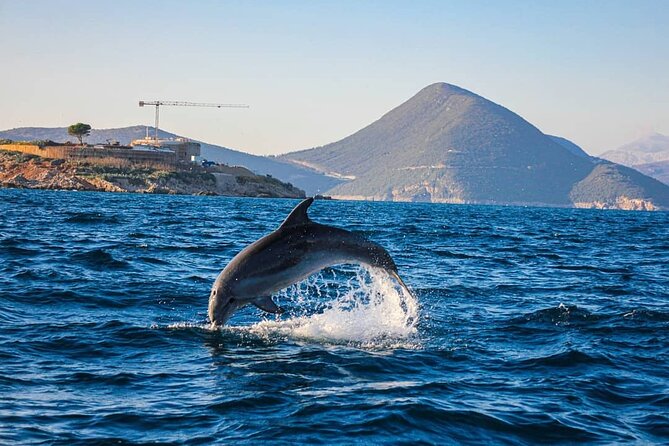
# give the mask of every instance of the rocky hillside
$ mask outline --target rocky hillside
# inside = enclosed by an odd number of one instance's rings
[[[352,135],[329,145],[283,155],[282,159],[348,180],[328,191],[332,196],[359,199],[464,203],[481,203],[603,207],[622,208],[620,203],[637,199],[653,208],[669,206],[669,189],[656,182],[639,181],[644,175],[631,173],[614,164],[601,165],[572,143],[561,138],[549,137],[515,113],[478,95],[453,85],[440,83],[431,85],[375,122]]]
[[[270,175],[283,181],[289,182],[313,195],[330,189],[343,181],[335,177],[331,177],[302,166],[284,162],[271,157],[258,156],[199,141],[201,145],[202,156],[209,160],[230,165],[243,166],[260,175]],[[67,128],[63,127],[53,128],[31,127],[26,127],[0,131],[0,139],[6,139],[16,141],[27,141],[48,140],[59,142],[71,141],[75,138],[67,134]],[[91,144],[104,143],[110,140],[118,141],[122,144],[129,144],[132,140],[143,138],[146,134],[146,126],[132,126],[123,128],[105,129],[93,129],[86,141]],[[161,138],[173,138],[179,136],[162,130],[158,133]]]
[[[50,160],[14,152],[0,151],[0,187],[6,187],[36,189],[62,189],[71,190],[179,194],[223,195],[230,196],[273,197],[301,198],[305,196],[304,191],[270,177],[256,175],[244,168],[220,166],[209,169],[195,168],[189,171],[170,171],[147,167],[102,165],[76,161]]]

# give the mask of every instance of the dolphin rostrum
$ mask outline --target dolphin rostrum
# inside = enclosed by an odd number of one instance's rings
[[[389,254],[383,247],[349,231],[312,222],[306,212],[315,199],[307,198],[295,207],[278,229],[248,246],[236,255],[219,275],[213,285],[209,299],[208,314],[213,325],[223,325],[236,310],[248,304],[252,304],[267,312],[279,314],[284,311],[271,300],[271,294],[299,282],[325,267],[348,263],[361,264],[384,269],[392,276],[409,292],[397,272],[397,267]]]

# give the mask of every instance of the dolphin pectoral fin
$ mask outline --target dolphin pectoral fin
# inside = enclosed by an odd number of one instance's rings
[[[257,299],[252,302],[256,307],[264,311],[275,314],[281,314],[285,311],[281,307],[277,306],[269,296],[265,296]]]

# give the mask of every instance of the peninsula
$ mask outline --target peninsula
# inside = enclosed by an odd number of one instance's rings
[[[243,167],[214,164],[203,166],[192,163],[188,165],[178,166],[168,164],[123,162],[117,159],[73,158],[51,158],[13,150],[7,145],[0,145],[0,187],[34,189],[48,189],[169,194],[214,195],[251,197],[304,198],[305,191],[267,175],[258,175]]]

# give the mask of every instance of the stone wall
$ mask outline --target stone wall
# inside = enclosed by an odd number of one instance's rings
[[[136,150],[120,148],[101,148],[69,146],[52,146],[40,147],[36,145],[12,144],[0,145],[0,150],[14,151],[39,156],[44,158],[63,159],[67,159],[71,160],[75,159],[84,160],[94,163],[98,160],[117,160],[135,163],[165,165],[172,165],[176,164],[176,154],[172,152],[157,152]]]

